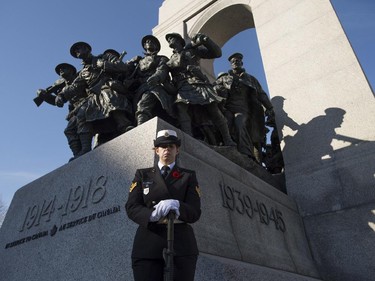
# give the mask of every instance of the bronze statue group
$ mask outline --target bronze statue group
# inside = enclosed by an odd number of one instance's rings
[[[95,136],[94,146],[98,146],[157,116],[190,135],[211,145],[237,146],[238,151],[262,165],[272,173],[282,172],[283,165],[277,133],[275,127],[273,107],[267,95],[256,78],[245,72],[243,65],[243,54],[235,53],[228,58],[231,68],[227,73],[220,73],[212,84],[200,68],[200,59],[214,59],[223,56],[220,47],[206,35],[200,33],[186,41],[179,33],[169,33],[165,38],[173,52],[170,58],[159,54],[161,47],[160,42],[154,35],[147,35],[142,38],[143,56],[138,56],[123,62],[124,53],[121,54],[112,49],[108,49],[98,56],[93,55],[91,46],[85,42],[77,42],[71,46],[70,53],[73,57],[82,60],[82,69],[78,70],[72,65],[67,63],[58,64],[55,69],[60,78],[48,88],[38,90],[35,102],[38,106],[44,101],[54,106],[63,107],[65,103],[69,103],[68,123],[64,132],[73,155],[71,161],[90,151]],[[274,128],[270,144],[266,143],[267,126]]]

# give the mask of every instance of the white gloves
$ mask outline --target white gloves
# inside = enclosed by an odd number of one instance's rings
[[[150,221],[154,222],[160,220],[160,218],[167,216],[170,211],[173,210],[176,212],[176,219],[180,216],[179,210],[180,204],[178,200],[172,199],[165,199],[167,200],[162,200],[157,204],[153,207],[155,208],[150,217]]]

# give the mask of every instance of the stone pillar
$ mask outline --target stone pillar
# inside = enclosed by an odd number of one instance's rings
[[[374,180],[375,160],[374,131],[371,127],[375,120],[375,106],[373,93],[333,9],[329,1],[258,1],[252,1],[255,23],[270,94],[275,105],[279,134],[283,142],[287,190],[291,197],[295,199],[304,218],[307,234],[322,276],[328,280],[371,280],[375,272],[373,248],[367,246],[375,242],[374,233],[375,185]]]
[[[198,32],[205,32],[221,46],[237,33],[245,29],[255,27],[259,43],[270,95],[275,108],[278,130],[282,142],[288,195],[295,200],[303,217],[309,242],[320,272],[325,280],[371,280],[375,272],[375,252],[371,246],[375,241],[374,234],[375,184],[374,179],[375,161],[374,132],[375,110],[374,95],[329,0],[259,0],[183,1],[165,0],[159,12],[159,25],[152,30],[163,42],[162,52],[166,54],[170,51],[164,39],[165,33],[178,32],[186,37]],[[203,65],[207,73],[213,74],[212,60]]]

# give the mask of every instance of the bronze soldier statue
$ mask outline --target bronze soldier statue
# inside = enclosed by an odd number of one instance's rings
[[[111,88],[111,83],[117,73],[125,72],[127,67],[121,60],[114,55],[110,53],[100,56],[95,56],[91,54],[92,48],[87,42],[76,42],[71,46],[70,51],[71,55],[76,58],[82,59],[83,66],[78,76],[72,84],[64,88],[60,95],[66,100],[74,96],[84,89],[88,95],[84,110],[87,127],[85,134],[81,134],[82,154],[89,152],[91,149],[92,138],[95,133],[107,133],[116,131],[118,135],[124,133],[132,124],[128,116],[131,116],[131,106],[126,96]]]
[[[214,83],[214,87],[218,94],[226,98],[224,107],[224,111],[231,128],[234,128],[235,140],[238,144],[238,150],[242,153],[254,158],[260,164],[262,161],[262,147],[265,146],[265,115],[270,117],[274,116],[273,107],[270,100],[258,81],[255,77],[245,72],[243,65],[243,55],[239,53],[234,53],[228,58],[232,69],[226,74],[219,77]]]
[[[235,144],[231,138],[225,118],[219,109],[217,104],[223,100],[215,92],[207,77],[202,72],[200,68],[200,59],[212,59],[221,57],[221,48],[207,36],[203,34],[198,34],[193,37],[191,43],[187,45],[185,41],[179,33],[171,33],[166,35],[166,39],[173,50],[173,53],[167,65],[172,76],[172,81],[177,90],[177,97],[175,102],[177,107],[177,114],[179,123],[182,130],[189,135],[193,135],[192,130],[192,117],[206,113],[209,118],[219,131],[225,145],[234,146]]]
[[[244,91],[236,90],[234,85],[232,88],[233,82],[233,77],[227,73],[219,73],[219,74],[216,80],[213,84],[215,90],[219,96],[225,98],[225,102],[222,103],[220,108],[227,120],[230,133],[237,144],[237,148],[239,152],[248,156],[253,159],[255,159],[254,152],[254,147],[250,135],[248,131],[249,115],[250,106],[248,94]]]
[[[69,112],[66,118],[68,122],[67,126],[64,132],[67,138],[69,146],[74,156],[69,161],[73,160],[80,155],[82,147],[80,137],[80,133],[86,130],[81,126],[85,126],[85,120],[80,120],[83,114],[78,114],[81,105],[85,100],[87,96],[86,91],[79,91],[76,95],[67,100],[69,103]],[[55,67],[55,71],[61,78],[56,81],[53,85],[45,90],[40,88],[37,93],[38,97],[35,99],[40,102],[44,101],[55,106],[62,107],[65,102],[59,94],[63,89],[65,87],[72,84],[77,75],[77,70],[73,65],[66,63],[61,63]]]
[[[129,103],[131,104],[132,94],[124,85],[123,82],[129,74],[130,69],[126,66],[124,66],[122,63],[117,65],[121,67],[121,71],[115,71],[106,73],[112,78],[105,84],[113,90],[119,94],[125,95]],[[119,132],[115,129],[105,130],[102,128],[105,126],[113,128],[113,122],[110,117],[107,122],[100,121],[100,127],[95,129],[98,133],[94,136],[94,143],[93,141],[94,148],[118,136]],[[99,59],[108,60],[109,58],[113,60],[115,58],[122,61],[127,52],[123,51],[121,54],[117,51],[113,49],[106,49],[103,53],[97,56]],[[134,112],[130,104],[127,110],[126,116],[132,124],[126,128],[126,132],[127,131],[134,127]],[[112,124],[108,124],[110,121]]]
[[[173,124],[175,115],[173,108],[173,103],[174,97],[166,91],[163,85],[169,80],[169,73],[166,64],[168,60],[167,56],[158,55],[161,46],[159,41],[154,35],[147,35],[142,38],[141,43],[144,50],[144,57],[137,56],[127,63],[132,71],[132,74],[127,78],[132,80],[131,88],[135,93],[133,104],[134,104],[136,121],[137,125],[140,125],[156,116],[158,116]]]

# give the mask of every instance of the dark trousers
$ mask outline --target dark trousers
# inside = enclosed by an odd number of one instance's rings
[[[134,279],[136,281],[163,281],[164,269],[165,264],[163,259],[152,259],[132,258],[132,264]],[[197,256],[186,256],[174,257],[174,281],[193,281],[195,273],[197,258]]]

